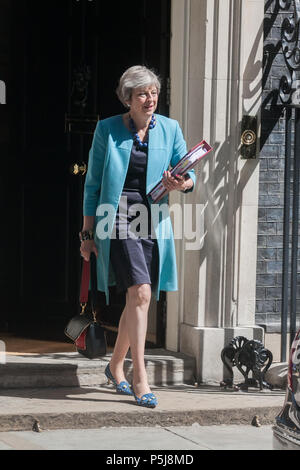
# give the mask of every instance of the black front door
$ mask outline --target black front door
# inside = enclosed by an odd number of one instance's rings
[[[80,273],[80,263],[78,233],[82,224],[82,190],[84,182],[84,165],[87,161],[93,133],[97,120],[125,111],[115,95],[118,78],[127,67],[142,63],[157,70],[162,79],[164,91],[161,96],[159,113],[168,114],[167,90],[169,67],[169,0],[133,0],[129,2],[90,0],[53,0],[46,2],[31,0],[12,0],[11,57],[11,142],[5,193],[10,211],[10,223],[16,239],[14,253],[8,262],[6,319],[12,330],[52,338],[63,337],[63,326],[77,309]],[[103,308],[103,314],[110,325],[117,325],[124,299],[117,297],[112,289],[113,301],[109,308]],[[163,327],[160,314],[157,327],[161,333]],[[104,303],[104,296],[100,296],[100,302]]]

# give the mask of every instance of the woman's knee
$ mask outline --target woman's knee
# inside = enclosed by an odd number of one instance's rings
[[[150,303],[151,299],[151,286],[148,284],[142,284],[138,285],[132,286],[128,289],[128,294],[127,298],[130,303],[134,303],[135,305],[144,306],[148,305]]]

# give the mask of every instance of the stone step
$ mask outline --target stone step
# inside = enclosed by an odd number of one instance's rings
[[[106,383],[104,372],[106,366],[110,359],[111,353],[103,358],[90,360],[75,352],[70,353],[32,354],[20,355],[7,354],[5,363],[0,365],[0,389],[31,388],[64,387],[100,386]],[[194,384],[196,366],[195,359],[180,353],[176,353],[160,349],[146,350],[145,361],[149,385],[169,385]],[[125,371],[127,379],[130,383],[132,374],[132,361],[128,358],[125,362]]]
[[[126,426],[135,427],[149,427],[157,425],[161,427],[176,426],[190,426],[196,423],[201,425],[240,424],[246,424],[250,425],[254,417],[258,418],[257,424],[275,424],[275,418],[281,410],[284,402],[284,392],[250,390],[246,392],[231,392],[223,389],[219,386],[172,385],[163,387],[152,385],[151,390],[157,396],[158,406],[154,409],[137,406],[134,397],[117,394],[111,384],[99,387],[64,387],[0,389],[0,433],[6,431],[37,431],[37,423],[42,431],[53,429],[96,429],[100,427],[122,427]]]

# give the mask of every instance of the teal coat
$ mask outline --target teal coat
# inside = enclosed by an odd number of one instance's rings
[[[97,224],[107,218],[107,213],[103,213],[103,204],[109,204],[112,209],[112,216],[107,226],[107,238],[102,239],[96,236],[95,240],[98,250],[97,269],[98,289],[106,293],[106,301],[109,305],[109,291],[108,286],[116,284],[110,260],[110,235],[112,231],[115,217],[127,173],[133,141],[132,136],[123,123],[122,114],[98,122],[94,135],[89,155],[88,169],[85,182],[84,192],[83,215],[88,216],[95,216],[95,229],[97,233]],[[149,131],[148,158],[146,180],[146,194],[161,180],[164,171],[175,165],[186,153],[186,145],[181,130],[177,121],[160,115],[156,115],[156,126]],[[156,295],[158,301],[160,291],[174,291],[178,289],[177,282],[177,274],[175,248],[171,221],[168,208],[166,214],[153,224],[158,244],[159,258],[159,274]],[[189,174],[195,184],[195,173],[192,169]],[[165,197],[156,204],[166,204],[168,199]],[[164,233],[170,233],[169,237],[163,237]],[[150,207],[152,207],[151,198],[148,198]]]

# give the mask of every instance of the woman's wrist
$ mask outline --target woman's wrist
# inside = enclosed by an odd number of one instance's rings
[[[185,192],[190,191],[188,190],[192,189],[193,185],[193,180],[190,178],[189,178],[185,180],[182,191]]]
[[[82,227],[82,231],[86,231],[93,230],[94,228],[95,221],[95,217],[93,216],[84,216],[83,218]]]
[[[88,240],[93,240],[94,238],[94,231],[92,229],[86,230],[83,229],[80,233],[79,231],[79,238],[81,242]]]

